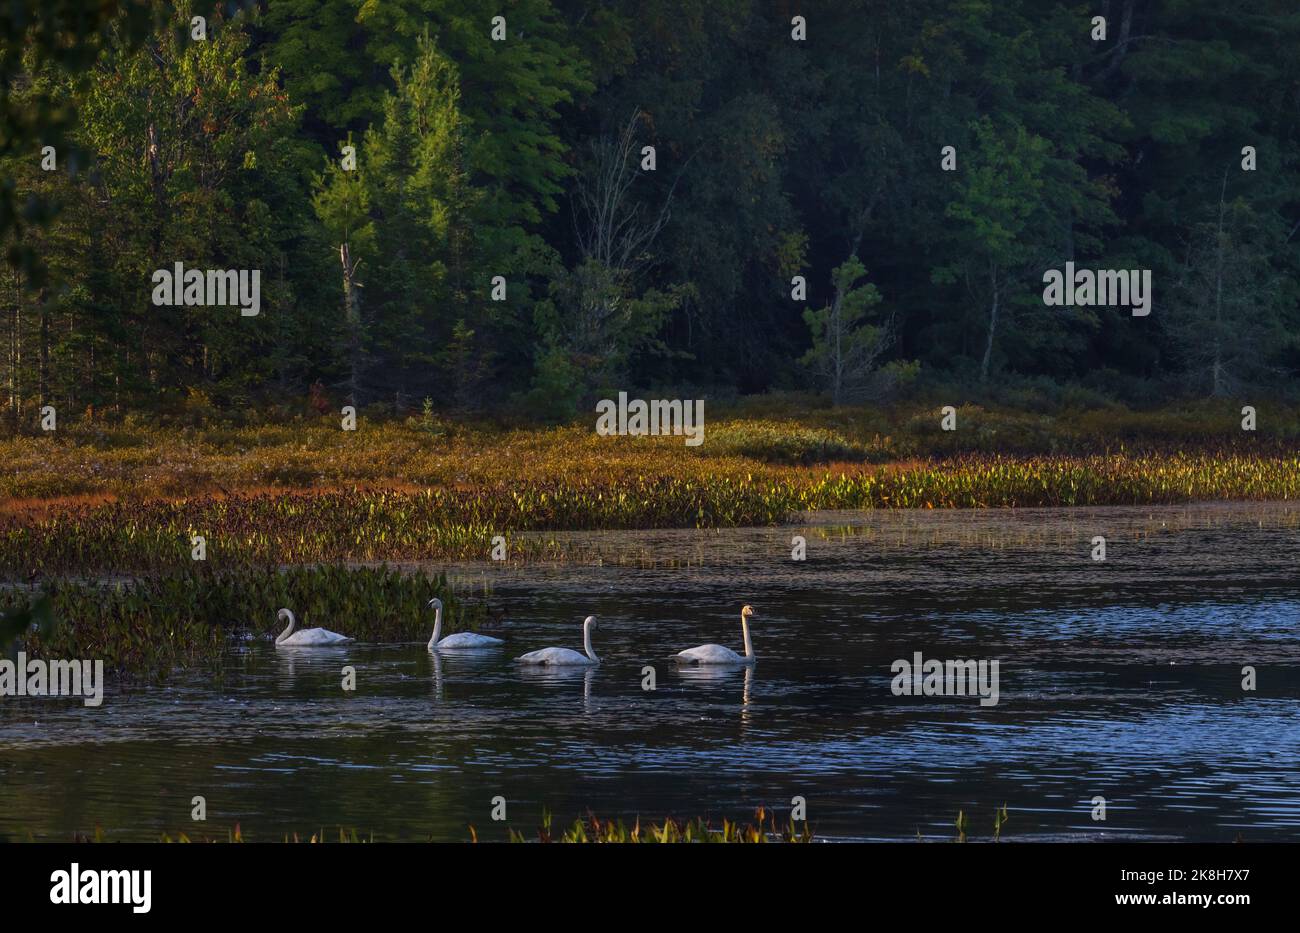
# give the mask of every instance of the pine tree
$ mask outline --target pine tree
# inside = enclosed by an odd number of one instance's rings
[[[812,334],[812,346],[801,362],[813,369],[829,388],[834,406],[860,397],[889,342],[889,325],[884,322],[872,323],[873,309],[883,300],[875,284],[862,282],[868,272],[855,255],[837,267],[832,273],[833,299],[829,305],[819,310],[805,309],[803,316]]]

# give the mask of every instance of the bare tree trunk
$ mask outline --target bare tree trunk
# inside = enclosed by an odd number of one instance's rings
[[[594,260],[602,273],[584,287],[578,302],[578,319],[572,342],[589,351],[605,352],[610,322],[618,313],[617,300],[610,297],[630,287],[652,262],[648,250],[668,222],[674,192],[690,158],[682,164],[657,214],[652,217],[643,216],[641,205],[633,203],[629,189],[641,174],[635,155],[636,127],[643,114],[637,109],[617,137],[603,136],[591,143],[592,163],[576,184],[573,196],[575,241],[585,262]]]
[[[842,316],[843,290],[838,285],[833,300],[830,325],[834,339],[833,382],[832,401],[833,407],[837,407],[841,404],[842,394],[844,361],[843,354],[842,340],[844,328]]]
[[[154,206],[154,214],[151,232],[151,239],[154,256],[161,256],[165,219],[168,212],[166,193],[166,172],[162,160],[160,134],[156,123],[151,121],[146,130],[146,154],[149,165]],[[156,389],[160,381],[159,367],[155,365],[152,347],[152,317],[146,314],[141,319],[141,331],[140,344],[147,377],[150,386]],[[154,53],[160,72],[164,69],[160,58]]]
[[[12,418],[12,411],[14,392],[13,360],[16,323],[15,316],[11,313],[5,316],[7,339],[5,351],[5,380],[7,393],[5,414],[7,418]],[[6,284],[10,284],[13,280],[11,276],[6,276]],[[14,300],[16,303],[17,297],[14,293]]]
[[[356,281],[355,272],[360,260],[352,262],[348,243],[344,242],[340,247],[340,257],[343,273],[344,304],[345,316],[349,331],[349,403],[355,407],[360,407],[361,355],[361,329],[360,296],[357,290],[362,286]]]
[[[40,406],[43,407],[49,404],[50,395],[49,378],[49,313],[46,288],[39,291],[37,299],[39,306],[39,366],[38,377]]]
[[[11,314],[7,316],[8,332],[8,344],[6,356],[7,398],[6,413],[9,417],[15,430],[18,422],[14,416],[14,409],[16,392],[15,375],[15,353],[17,324],[16,291],[14,297],[15,305]]]
[[[21,401],[22,387],[21,383],[22,345],[21,321],[22,287],[19,280],[15,288],[15,299],[13,311],[10,350],[10,380],[9,385],[10,409],[14,432],[18,430],[21,418]]]
[[[96,392],[97,382],[96,355],[96,340],[93,334],[90,339],[89,356],[89,366],[86,383],[92,420],[94,416],[93,407],[98,397]]]
[[[1098,75],[1098,80],[1105,80],[1118,70],[1127,54],[1131,31],[1134,4],[1134,0],[1124,0],[1121,14],[1120,29],[1112,50],[1113,58],[1103,70]],[[1108,3],[1103,11],[1109,21]]]
[[[992,286],[992,299],[991,303],[989,325],[986,343],[981,365],[980,382],[987,382],[995,334],[999,315],[1000,296],[998,287],[996,266],[990,263],[990,278]]]
[[[1212,367],[1212,395],[1218,397],[1223,394],[1222,373],[1222,313],[1224,246],[1223,232],[1227,173],[1225,169],[1221,191],[1215,249],[1216,253],[1215,288],[1214,323],[1214,355]]]
[[[71,351],[76,345],[76,323],[74,313],[69,309],[66,316],[67,328],[66,340],[70,352],[67,362],[67,375],[65,383],[68,399],[69,409],[75,411],[80,396],[76,362],[71,356]]]

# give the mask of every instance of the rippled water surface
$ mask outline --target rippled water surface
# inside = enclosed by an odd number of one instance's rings
[[[1005,838],[1294,840],[1300,829],[1300,506],[1269,504],[1171,508],[823,514],[786,528],[565,535],[578,564],[453,568],[453,576],[509,612],[496,629],[508,648],[482,656],[431,656],[420,643],[279,652],[266,641],[231,648],[222,676],[182,677],[166,686],[111,692],[98,710],[71,700],[0,699],[0,837],[62,838],[100,826],[111,839],[156,838],[160,832],[217,833],[238,821],[253,840],[346,827],[383,839],[467,840],[471,823],[482,839],[505,839],[507,825],[531,834],[544,806],[566,823],[581,813],[656,820],[666,815],[748,818],[760,803],[783,811],[803,796],[814,830],[825,839],[948,837],[958,809],[967,813],[973,838],[991,835],[994,807],[1009,806]],[[1000,702],[982,708],[977,698],[899,697],[892,694],[890,665],[919,651],[927,658],[998,660]],[[672,653],[708,641],[741,649],[738,609],[753,603],[754,670],[677,670]],[[581,618],[597,614],[600,668],[557,673],[521,670],[510,658],[548,644],[581,648]],[[207,800],[207,829],[189,820],[195,794]],[[789,559],[793,535],[807,538],[807,561]],[[1107,537],[1107,561],[1089,558],[1095,535]],[[357,691],[341,690],[342,667],[357,669]],[[490,819],[496,796],[507,799],[507,824]],[[1106,822],[1090,818],[1096,795],[1107,798]],[[1244,665],[1257,671],[1258,690],[1242,691]],[[657,690],[643,690],[646,666],[653,667]],[[312,620],[347,633],[349,620]]]

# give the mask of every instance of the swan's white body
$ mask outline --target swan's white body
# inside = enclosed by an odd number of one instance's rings
[[[679,662],[699,664],[728,665],[751,665],[756,662],[747,622],[754,613],[751,607],[746,604],[741,612],[742,631],[745,654],[741,655],[723,646],[715,644],[706,644],[679,652],[676,656]]]
[[[495,648],[504,644],[504,640],[475,633],[457,633],[441,639],[439,638],[441,630],[443,605],[439,599],[435,598],[428,604],[435,609],[435,620],[433,632],[427,646],[429,651],[450,650],[477,650]]]
[[[584,621],[583,628],[584,654],[567,648],[551,647],[532,651],[515,659],[521,663],[542,665],[593,666],[599,664],[600,660],[593,650],[591,640],[591,631],[596,625],[595,616],[588,616]]]
[[[288,625],[275,641],[276,647],[311,647],[335,645],[353,642],[353,638],[347,637],[323,628],[314,628],[295,631],[296,619],[291,611],[286,608],[279,611],[277,618],[282,621],[287,617]]]

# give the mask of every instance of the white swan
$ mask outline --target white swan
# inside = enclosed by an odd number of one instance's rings
[[[469,632],[458,633],[439,640],[442,621],[443,604],[440,599],[434,598],[427,604],[435,609],[435,620],[432,635],[427,645],[428,651],[445,650],[470,650],[494,648],[504,644],[502,639]]]
[[[756,614],[750,605],[745,605],[741,612],[742,631],[745,654],[740,655],[723,646],[715,644],[706,644],[679,652],[676,656],[678,661],[684,663],[708,664],[749,665],[755,664],[756,659],[751,642],[748,626],[748,619]]]
[[[585,655],[571,649],[555,647],[546,648],[527,653],[515,659],[516,661],[529,664],[550,665],[578,665],[593,666],[599,664],[600,660],[593,650],[591,642],[591,632],[596,626],[596,616],[588,616],[583,622],[583,638]]]
[[[347,637],[323,628],[312,628],[295,632],[296,620],[293,613],[288,608],[282,608],[277,615],[277,619],[282,621],[287,617],[288,625],[275,641],[276,647],[304,647],[336,645],[353,642],[353,638]]]

